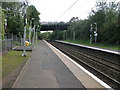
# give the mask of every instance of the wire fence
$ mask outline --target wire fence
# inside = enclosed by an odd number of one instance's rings
[[[11,34],[7,37],[5,38],[7,39],[1,40],[0,38],[0,54],[2,54],[9,51],[13,49],[17,46],[24,46],[24,39],[20,37],[17,37],[17,35],[13,35]],[[33,38],[31,38],[31,43],[33,43]]]
[[[11,50],[16,46],[17,46],[15,42],[19,43],[18,42],[21,44],[19,45],[23,45],[23,39],[19,37],[16,36],[18,35],[11,35],[13,34],[9,35],[10,36],[3,40],[0,40],[0,54],[2,54]]]
[[[0,53],[4,53],[8,51],[12,50],[13,44],[13,40],[11,39],[7,39],[3,40],[0,40],[0,45],[1,49],[0,47]]]

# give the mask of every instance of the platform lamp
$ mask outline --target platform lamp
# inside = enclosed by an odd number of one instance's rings
[[[37,43],[37,32],[40,26],[38,25],[36,32],[36,45]]]
[[[90,30],[90,44],[92,44],[92,30],[93,28],[91,23]]]
[[[7,30],[7,19],[5,17],[4,22],[5,31],[6,30]],[[6,36],[7,38],[7,35]],[[6,32],[7,32],[7,31],[6,31]]]
[[[95,26],[96,24],[94,33],[95,39],[95,45],[97,41],[97,35],[98,37],[97,30],[97,24],[98,23],[94,22]]]
[[[33,39],[32,38],[33,43],[32,41],[33,45],[32,45],[34,48],[35,39],[34,41],[35,37],[35,30],[34,19],[36,18],[32,18],[32,32],[34,32]]]
[[[29,26],[30,24],[29,29],[29,42],[31,45],[31,21],[30,19]]]

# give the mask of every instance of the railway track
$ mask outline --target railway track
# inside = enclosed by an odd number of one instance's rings
[[[98,56],[92,53],[95,51],[86,50],[88,51],[79,48],[79,47],[72,45],[67,44],[58,42],[48,42],[50,43],[57,48],[66,54],[74,60],[80,64],[95,75],[105,82],[113,88],[116,89],[116,88],[120,88],[120,63],[117,63],[120,61],[116,60],[113,60],[118,58],[115,57],[115,55],[113,59],[111,54],[110,58],[109,56],[108,58],[102,55]]]

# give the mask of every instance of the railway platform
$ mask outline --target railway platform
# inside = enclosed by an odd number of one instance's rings
[[[108,86],[103,82],[98,79],[96,79],[96,77],[92,75],[88,75],[88,71],[87,71],[82,67],[78,65],[68,57],[62,53],[54,47],[45,41],[40,40],[38,44],[33,51],[31,58],[29,58],[29,59],[23,68],[20,74],[16,80],[13,86],[13,88],[111,88]]]

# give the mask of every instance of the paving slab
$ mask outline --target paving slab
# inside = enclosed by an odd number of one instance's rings
[[[33,53],[30,59],[28,60],[21,73],[18,77],[13,86],[13,88],[84,88],[84,87],[81,83],[73,74],[68,68],[60,59],[46,44],[46,43],[41,40],[40,40],[38,44],[33,51]]]

